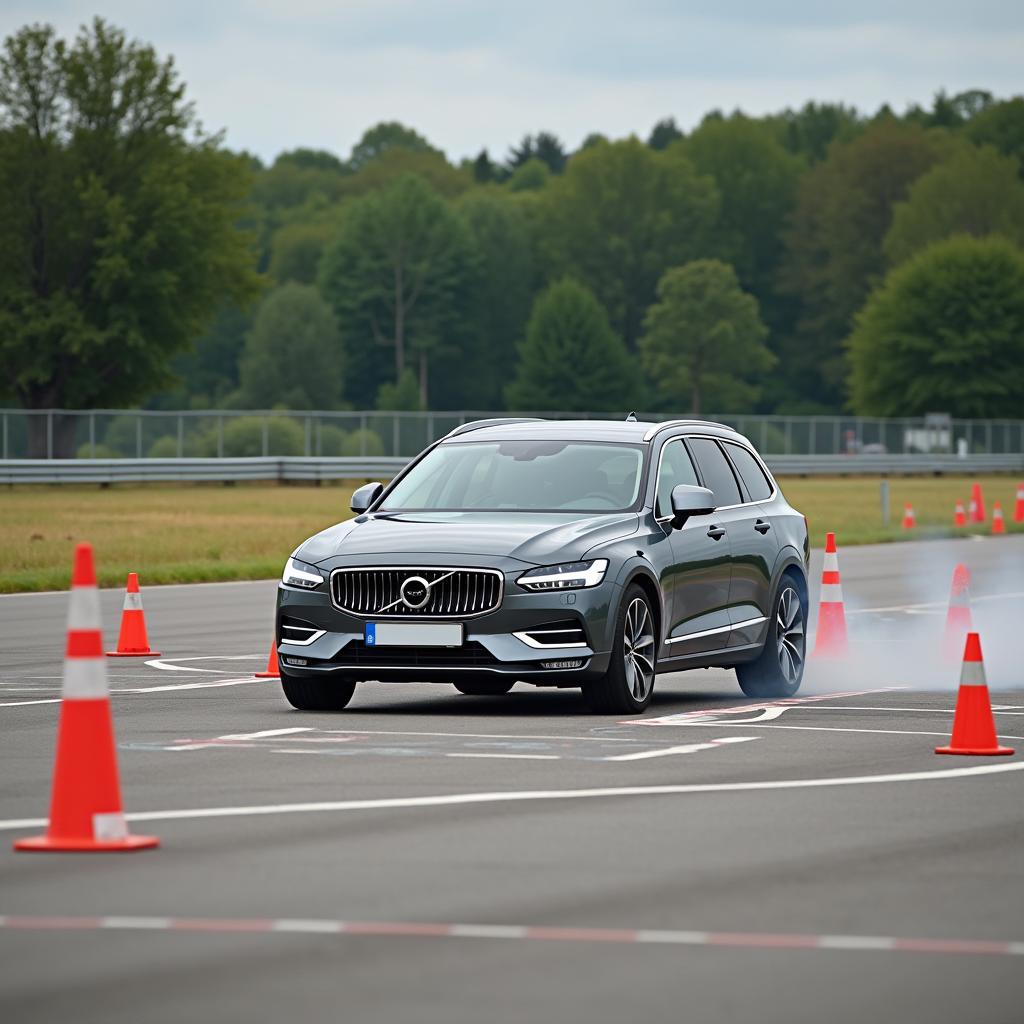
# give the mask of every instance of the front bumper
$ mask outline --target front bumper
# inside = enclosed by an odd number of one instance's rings
[[[612,644],[612,625],[621,587],[607,578],[596,587],[563,592],[530,592],[518,586],[515,579],[532,566],[520,565],[504,570],[504,593],[500,606],[490,613],[465,619],[432,617],[419,620],[403,616],[402,621],[463,621],[465,639],[461,648],[368,647],[364,641],[366,622],[375,620],[340,611],[331,601],[328,582],[313,592],[279,584],[275,635],[281,670],[289,676],[310,677],[337,674],[349,680],[418,681],[452,681],[462,674],[511,676],[537,685],[578,686],[605,673]],[[564,621],[577,621],[584,631],[586,646],[538,648],[515,634]],[[311,643],[299,645],[286,640],[281,628],[283,621],[305,623],[323,633]],[[579,668],[547,667],[551,662],[580,661]]]

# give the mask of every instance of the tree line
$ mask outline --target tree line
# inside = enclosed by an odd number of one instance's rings
[[[1000,99],[980,90],[936,97],[930,107],[865,114],[845,105],[818,103],[764,117],[712,111],[689,133],[667,117],[645,135],[613,140],[593,133],[572,153],[549,131],[528,135],[497,159],[486,151],[455,164],[413,128],[394,122],[372,126],[345,157],[319,149],[288,150],[266,165],[203,131],[171,59],[98,19],[67,42],[46,26],[29,26],[6,39],[0,59],[0,395],[30,408],[149,404],[157,407],[454,409],[833,413],[1019,416],[1024,404],[1024,97]]]

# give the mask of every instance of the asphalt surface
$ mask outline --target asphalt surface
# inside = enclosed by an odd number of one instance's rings
[[[1024,622],[1024,537],[851,548],[840,556],[855,656],[847,665],[815,664],[798,700],[751,707],[729,672],[703,671],[659,677],[654,707],[640,720],[590,717],[575,694],[518,686],[505,698],[470,698],[443,684],[363,684],[347,712],[312,715],[289,710],[275,683],[246,675],[266,664],[274,582],[144,589],[144,603],[159,663],[110,661],[124,799],[135,831],[161,836],[161,849],[128,855],[36,855],[10,852],[13,838],[38,832],[47,812],[67,595],[0,596],[0,916],[0,1022],[32,1021],[347,1020],[364,1022],[845,1021],[1024,1021]],[[1019,752],[1011,758],[945,758],[931,752],[948,737],[959,669],[938,657],[950,572],[958,560],[971,567],[975,622],[981,629],[999,734]],[[121,593],[103,592],[105,638],[115,640]]]

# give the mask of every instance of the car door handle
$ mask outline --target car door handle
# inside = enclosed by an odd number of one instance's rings
[[[707,532],[707,536],[717,541],[726,534],[726,529],[718,526],[711,526]]]
[[[754,529],[763,535],[767,533],[771,528],[771,524],[760,519],[758,519],[754,525]]]

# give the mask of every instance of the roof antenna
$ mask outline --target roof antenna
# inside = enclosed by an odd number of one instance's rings
[[[625,422],[637,422],[637,418],[635,412],[630,412],[627,416]]]

